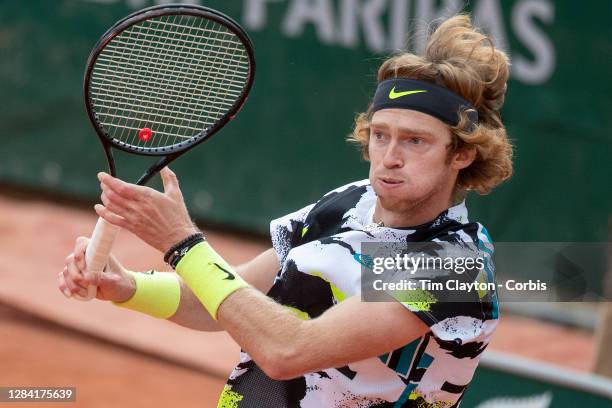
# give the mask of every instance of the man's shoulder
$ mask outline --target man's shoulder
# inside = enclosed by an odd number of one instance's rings
[[[350,214],[358,215],[365,211],[365,208],[369,206],[374,195],[368,179],[349,183],[328,192],[312,207],[306,219],[306,224],[309,230],[309,236],[311,239],[323,235],[333,234],[342,231],[345,220]]]
[[[330,196],[328,195],[335,194],[339,194],[339,193],[351,191],[357,188],[362,188],[370,186],[370,183],[369,179],[362,179],[364,180],[353,181],[336,188],[324,194],[323,197]]]
[[[320,200],[317,201],[311,212],[317,212],[335,210],[335,212],[341,211],[345,212],[353,208],[368,194],[373,194],[373,191],[370,186],[369,180],[365,179],[349,183],[328,192],[322,196]]]
[[[479,243],[482,245],[492,245],[492,239],[486,227],[481,222],[470,219],[465,200],[449,208],[438,216],[431,224],[432,234],[434,238],[446,237],[454,241],[467,243],[468,242]]]
[[[461,244],[465,244],[472,243],[478,246],[493,247],[493,242],[487,229],[482,223],[475,221],[459,222],[455,220],[449,220],[445,223],[440,225],[432,238],[435,240],[455,242]]]

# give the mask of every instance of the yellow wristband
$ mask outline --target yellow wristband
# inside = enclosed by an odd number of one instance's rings
[[[239,289],[250,286],[237,274],[236,274],[223,258],[213,250],[214,249],[205,241],[192,247],[177,265],[176,270],[210,314],[216,321],[218,309],[221,304],[230,294]]]
[[[179,306],[181,293],[180,284],[175,274],[162,272],[142,273],[127,271],[134,278],[136,285],[136,290],[133,296],[125,302],[112,302],[117,306],[126,308],[144,313],[158,318],[167,319],[175,314]]]

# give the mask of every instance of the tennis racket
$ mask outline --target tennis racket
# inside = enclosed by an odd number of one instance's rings
[[[144,185],[163,168],[186,152],[214,135],[236,115],[247,99],[255,75],[255,62],[252,44],[247,34],[234,20],[216,10],[194,5],[160,5],[138,11],[117,22],[98,41],[90,54],[84,76],[84,92],[87,114],[103,146],[111,175],[117,176],[111,148],[135,154],[155,157],[152,164],[135,183]],[[85,253],[88,273],[102,273],[119,229],[99,217]],[[95,297],[97,288],[91,285],[86,296],[78,299],[87,300]]]

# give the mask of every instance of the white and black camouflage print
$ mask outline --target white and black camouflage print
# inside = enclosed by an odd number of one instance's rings
[[[342,367],[328,369],[286,381],[271,380],[246,353],[241,352],[241,361],[230,376],[224,393],[231,393],[232,398],[221,398],[219,406],[245,408],[398,407],[457,407],[472,378],[482,352],[488,344],[497,324],[498,304],[494,291],[460,303],[438,302],[423,310],[404,304],[431,328],[430,332],[399,349]],[[268,295],[281,304],[297,309],[312,318],[319,316],[331,307],[349,297],[361,294],[360,249],[363,242],[450,242],[475,248],[488,256],[486,271],[480,271],[484,276],[466,275],[466,279],[494,281],[491,256],[493,249],[488,233],[481,224],[468,221],[467,210],[464,203],[451,207],[429,223],[409,228],[387,228],[371,223],[376,196],[367,179],[339,188],[325,195],[316,203],[271,222],[271,239],[282,266]],[[437,276],[439,280],[449,277]]]

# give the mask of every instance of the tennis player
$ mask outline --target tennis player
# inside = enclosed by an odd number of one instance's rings
[[[90,276],[83,261],[87,238],[79,238],[59,278],[59,289],[67,295],[85,294],[88,284],[98,285],[97,298],[195,329],[207,331],[226,330],[242,348],[239,364],[233,370],[220,398],[218,407],[458,407],[499,319],[495,291],[481,291],[468,303],[448,303],[435,300],[371,302],[361,300],[360,276],[364,260],[360,245],[369,242],[445,242],[476,247],[485,254],[493,250],[488,232],[480,223],[469,221],[464,198],[468,190],[486,194],[512,174],[512,149],[500,117],[508,76],[508,57],[472,26],[468,16],[459,15],[442,23],[431,35],[423,56],[405,53],[388,58],[378,70],[378,84],[368,111],[359,115],[350,141],[357,143],[370,165],[369,178],[333,190],[311,205],[271,222],[272,247],[247,263],[233,268],[218,255],[190,220],[175,174],[165,168],[161,173],[165,192],[126,183],[101,172],[102,204],[96,206],[97,213],[107,221],[128,230],[162,252],[176,273],[130,273],[113,257],[102,276]],[[493,282],[490,262],[471,279]]]

